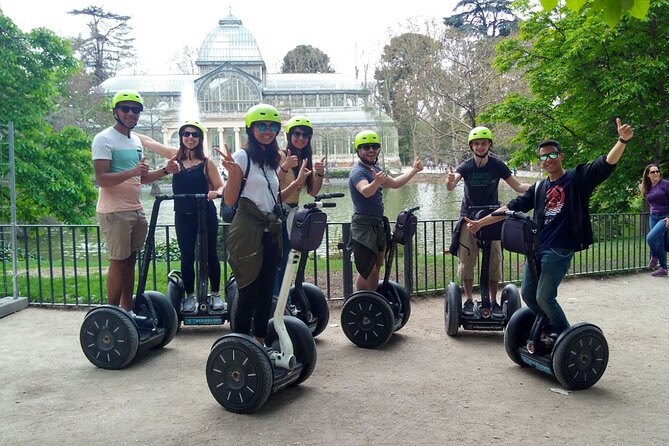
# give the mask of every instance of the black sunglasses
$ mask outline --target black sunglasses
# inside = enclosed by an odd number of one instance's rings
[[[122,105],[122,106],[115,107],[120,110],[124,113],[129,113],[127,112],[131,111],[135,114],[140,114],[143,108],[135,106],[130,106]]]
[[[375,144],[363,144],[359,146],[358,145],[358,149],[361,149],[365,151],[373,150],[377,150],[381,147],[379,145]]]
[[[191,136],[194,138],[199,138],[201,137],[199,132],[195,131],[196,132],[184,131],[182,134],[183,137],[187,137]]]
[[[304,139],[308,139],[312,136],[310,133],[297,131],[293,131],[292,134],[295,138],[299,138],[303,137]]]
[[[259,132],[262,133],[269,129],[272,132],[277,134],[280,129],[280,124],[276,123],[273,122],[269,124],[262,122],[256,124],[256,126]]]
[[[560,152],[556,151],[546,154],[542,155],[539,155],[538,157],[540,161],[545,161],[550,158],[551,159],[556,159],[559,155]]]
[[[661,172],[658,170],[651,170],[650,169],[649,174],[657,174],[655,173],[659,174]]]

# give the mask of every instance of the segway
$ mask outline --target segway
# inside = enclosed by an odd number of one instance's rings
[[[197,302],[196,308],[192,311],[184,307],[186,292],[181,272],[176,270],[171,271],[168,275],[167,295],[177,314],[179,323],[185,325],[223,325],[227,320],[228,313],[226,305],[221,309],[214,309],[208,298],[208,252],[207,221],[207,194],[180,194],[166,197],[166,199],[187,199],[196,200],[198,216],[197,239],[197,247],[198,255],[196,288]]]
[[[482,252],[479,282],[481,301],[475,301],[473,314],[464,314],[462,310],[462,295],[461,288],[453,282],[449,284],[445,292],[444,307],[444,314],[445,330],[449,336],[457,336],[460,325],[466,330],[495,331],[502,331],[511,317],[521,306],[520,293],[515,285],[509,284],[503,288],[500,301],[503,313],[501,317],[493,314],[491,310],[489,283],[489,274],[492,243],[501,239],[503,220],[494,224],[481,228],[475,235],[478,245]],[[470,208],[472,218],[477,220],[499,208],[499,204],[491,206],[474,206]]]
[[[133,301],[133,315],[119,306],[103,305],[93,309],[87,313],[80,330],[80,343],[85,356],[97,367],[107,369],[122,369],[131,363],[138,353],[153,349],[159,349],[169,344],[176,334],[178,323],[177,316],[171,303],[161,292],[145,290],[151,260],[155,253],[155,232],[160,204],[166,196],[157,196],[154,203],[140,268],[137,291]]]
[[[295,386],[307,380],[314,370],[317,359],[317,352],[313,336],[305,323],[297,318],[285,315],[289,288],[296,266],[300,261],[301,253],[315,250],[320,246],[327,224],[326,214],[319,209],[326,207],[334,207],[336,203],[318,201],[304,205],[304,209],[299,210],[295,218],[295,223],[291,231],[289,260],[284,274],[277,304],[272,318],[269,322],[264,347],[254,337],[244,334],[232,333],[219,338],[212,347],[206,365],[206,377],[209,389],[216,401],[228,411],[236,413],[251,413],[262,407],[270,395],[288,386]],[[330,198],[336,194],[323,194],[316,198],[319,200]]]
[[[540,371],[554,376],[567,389],[579,390],[591,387],[603,376],[608,363],[608,345],[601,329],[592,323],[580,322],[572,325],[555,339],[544,331],[546,316],[541,312],[535,315],[529,308],[523,307],[512,316],[506,327],[504,339],[505,349],[512,361],[521,366],[531,366]],[[539,246],[537,225],[530,217],[520,212],[506,211],[507,219],[504,223],[502,234],[502,243],[505,249],[526,255],[531,274],[536,280],[539,276],[534,253]]]
[[[308,258],[308,251],[303,251],[301,255],[295,278],[294,285],[290,288],[288,302],[285,311],[285,315],[295,317],[303,321],[309,329],[313,337],[317,336],[327,328],[330,314],[327,299],[324,294],[317,286],[305,282],[305,271]],[[238,291],[236,281],[232,275],[225,285],[226,300],[229,308],[231,330],[235,330],[233,317],[236,312]],[[316,203],[324,198],[343,198],[343,193],[319,194],[314,199]],[[272,307],[275,310],[278,300],[278,296],[274,296]],[[303,224],[295,217],[293,221],[293,226]],[[307,215],[302,212],[302,216]]]
[[[409,296],[406,290],[397,283],[389,280],[392,268],[392,264],[397,244],[407,245],[411,243],[417,224],[417,217],[413,214],[419,207],[404,209],[398,216],[392,236],[390,246],[385,255],[385,268],[383,280],[379,281],[376,291],[359,290],[346,297],[341,313],[341,326],[348,339],[359,347],[373,349],[379,347],[389,340],[393,333],[399,330],[408,322],[411,311],[411,305]]]

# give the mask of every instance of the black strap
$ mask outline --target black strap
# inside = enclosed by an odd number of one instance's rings
[[[238,202],[245,186],[250,169],[251,161],[249,152],[245,149],[242,149],[246,152],[247,158],[247,165],[245,171],[244,177],[242,178],[239,193],[236,202]]]

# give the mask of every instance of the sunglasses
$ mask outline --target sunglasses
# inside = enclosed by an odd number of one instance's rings
[[[130,106],[122,105],[115,108],[120,109],[123,113],[129,113],[127,112],[131,111],[135,114],[140,114],[140,113],[143,109],[140,107],[134,106]]]
[[[358,149],[362,149],[364,151],[374,150],[378,150],[380,147],[379,145],[373,144],[363,144],[359,146],[358,145]]]
[[[559,156],[560,152],[556,151],[546,154],[542,155],[539,155],[538,157],[540,161],[545,161],[549,159],[555,159]]]
[[[297,131],[293,131],[292,135],[297,139],[297,138],[301,138],[308,139],[311,137],[311,134],[309,133]]]
[[[268,130],[268,128],[271,132],[275,133],[278,133],[280,129],[280,124],[276,123],[267,124],[263,122],[261,122],[256,124],[258,131],[262,133]]]
[[[200,133],[196,131],[195,132],[185,131],[182,134],[183,138],[191,136],[194,138],[200,138]]]
[[[661,172],[658,170],[651,170],[650,169],[649,174],[658,174]]]

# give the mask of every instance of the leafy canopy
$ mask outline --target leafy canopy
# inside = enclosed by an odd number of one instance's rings
[[[0,14],[0,60],[4,61],[0,67],[0,124],[5,126],[12,120],[15,131],[15,157],[17,200],[17,216],[19,220],[28,223],[38,223],[43,217],[50,217],[69,223],[87,223],[94,211],[95,190],[92,183],[92,164],[90,160],[90,140],[79,129],[67,128],[55,134],[46,117],[55,109],[56,102],[63,94],[69,77],[80,70],[80,65],[73,56],[69,42],[44,29],[35,29],[28,33],[22,33],[7,16]],[[0,187],[1,199],[9,202],[9,188],[4,182]],[[8,209],[4,208],[0,210],[0,220],[9,221]],[[6,144],[2,144],[2,163],[6,160]]]

